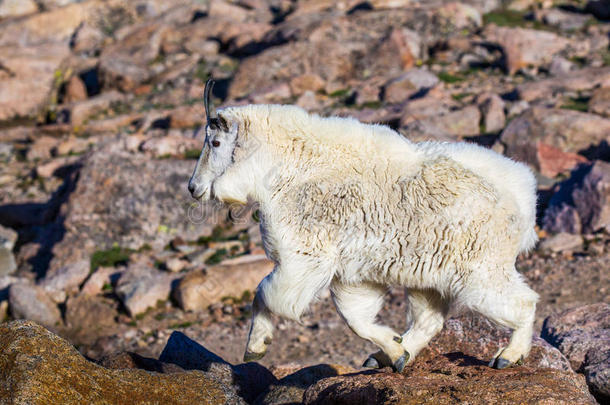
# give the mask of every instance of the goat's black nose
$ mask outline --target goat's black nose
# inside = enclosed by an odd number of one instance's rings
[[[189,183],[188,188],[189,192],[192,194],[194,193],[195,189],[195,185],[191,183]]]

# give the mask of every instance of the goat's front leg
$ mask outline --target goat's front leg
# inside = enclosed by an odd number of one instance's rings
[[[248,337],[248,341],[246,351],[244,355],[244,362],[255,361],[260,359],[266,354],[267,346],[272,343],[273,331],[273,326],[270,312],[266,306],[262,297],[260,286],[260,284],[254,299],[252,308],[253,312],[252,323]]]
[[[278,266],[266,277],[259,284],[253,304],[253,315],[251,328],[249,334],[244,361],[251,361],[260,359],[265,355],[268,345],[272,342],[273,326],[271,319],[271,314],[298,321],[305,310],[316,295],[329,284],[332,273],[326,268],[308,266],[304,263],[300,266],[295,263],[290,266]]]

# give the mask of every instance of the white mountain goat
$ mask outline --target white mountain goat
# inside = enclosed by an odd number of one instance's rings
[[[205,99],[208,120],[205,143],[188,187],[194,198],[244,203],[249,199],[259,203],[265,252],[276,263],[273,271],[259,283],[253,305],[253,317],[244,362],[262,358],[272,340],[272,313],[297,321],[319,293],[329,287],[338,312],[357,335],[376,344],[382,350],[369,357],[364,366],[375,367],[390,366],[401,372],[441,329],[450,307],[468,308],[513,331],[509,345],[499,351],[489,365],[500,369],[521,362],[530,350],[537,294],[528,287],[515,268],[516,255],[533,247],[537,239],[535,231],[535,179],[527,167],[484,148],[465,143],[413,143],[385,126],[363,124],[354,119],[318,117],[293,106],[251,105],[215,110],[208,102],[211,83],[207,85]],[[410,329],[402,335],[375,321],[388,286],[402,286],[408,289]]]

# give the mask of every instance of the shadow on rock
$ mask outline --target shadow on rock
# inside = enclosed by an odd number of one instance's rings
[[[46,203],[0,204],[0,224],[17,230],[19,234],[18,247],[29,242],[37,243],[39,247],[35,255],[27,259],[38,279],[44,277],[53,256],[52,251],[54,245],[61,241],[65,233],[64,217],[61,213],[60,208],[68,199],[71,193],[75,190],[82,164],[78,163],[61,168],[64,175],[64,182],[51,196]]]
[[[231,379],[241,397],[249,403],[253,402],[269,385],[277,381],[268,369],[256,363],[247,363],[234,366],[180,332],[175,331],[171,335],[159,358],[159,362],[174,364],[186,370],[196,370],[223,375],[227,379]]]

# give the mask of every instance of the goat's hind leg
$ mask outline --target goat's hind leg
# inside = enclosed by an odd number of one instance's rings
[[[513,333],[507,347],[499,350],[489,364],[493,368],[502,369],[514,365],[519,365],[530,352],[535,314],[535,309],[538,298],[537,294],[527,286],[527,285],[513,267],[510,273],[510,279],[500,283],[489,283],[486,289],[471,295],[471,299],[475,300],[474,304],[467,305],[473,310],[482,314],[497,324],[513,329]]]
[[[431,290],[408,290],[408,297],[409,305],[407,319],[407,323],[410,327],[403,335],[402,346],[409,352],[411,362],[423,348],[425,348],[435,335],[439,333],[442,329],[449,310],[449,302],[440,295],[437,291]]]
[[[345,285],[335,281],[331,286],[331,292],[336,308],[353,332],[359,336],[372,342],[381,348],[382,352],[377,353],[365,362],[364,367],[375,367],[390,366],[396,371],[401,372],[408,361],[408,354],[401,345],[402,337],[390,328],[376,323],[375,319],[383,304],[383,297],[386,291],[384,287],[371,283],[365,283],[357,285]]]

